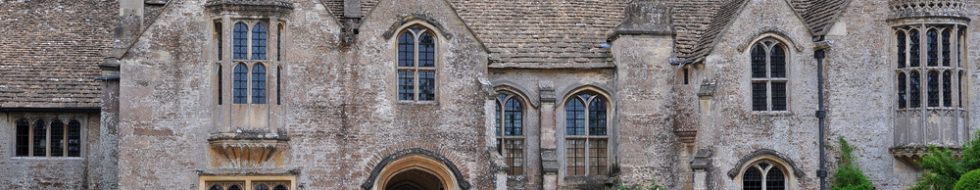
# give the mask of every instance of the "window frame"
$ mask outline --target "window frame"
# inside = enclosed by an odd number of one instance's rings
[[[440,80],[441,76],[440,71],[442,67],[442,59],[441,55],[442,49],[440,44],[444,39],[441,33],[429,24],[421,21],[413,21],[405,24],[400,27],[392,38],[392,47],[394,58],[394,74],[393,91],[395,101],[400,104],[438,104],[440,97]],[[422,35],[428,33],[433,39],[433,65],[430,67],[424,67],[420,66],[421,48],[421,39]],[[411,34],[413,43],[412,48],[412,66],[402,66],[400,63],[400,49],[401,36],[406,33]],[[405,71],[411,72],[412,76],[413,91],[411,100],[405,100],[401,99],[400,72]],[[420,77],[422,72],[432,72],[433,86],[432,92],[433,96],[431,100],[420,100],[421,94],[421,82]]]
[[[59,115],[53,116],[50,114],[40,114],[36,115],[30,114],[12,115],[10,118],[16,118],[11,121],[10,129],[14,132],[9,133],[10,139],[9,158],[17,160],[81,160],[85,159],[87,152],[87,134],[88,130],[86,125],[87,121],[83,116],[67,115]],[[17,122],[21,120],[26,120],[28,125],[28,136],[27,155],[21,156],[17,154]],[[39,120],[43,120],[45,127],[45,151],[44,156],[34,156],[34,143],[35,123]],[[52,125],[56,120],[61,122],[63,131],[62,136],[63,141],[61,146],[62,152],[61,156],[52,156],[50,143],[54,142],[51,138],[52,132]],[[70,156],[69,146],[70,134],[70,129],[73,122],[78,123],[78,156]]]
[[[748,85],[748,109],[754,114],[789,114],[793,108],[791,104],[792,100],[792,66],[792,50],[790,44],[777,36],[769,35],[758,39],[752,42],[746,49],[749,56],[748,73],[749,80]],[[753,76],[753,52],[757,46],[762,46],[765,54],[764,59],[765,75],[761,77]],[[784,70],[783,77],[774,77],[772,72],[773,70],[773,51],[776,46],[782,49],[784,56],[782,57]],[[765,90],[766,110],[756,110],[754,106],[755,103],[754,84],[765,83]],[[780,83],[784,84],[784,110],[774,110],[774,83]]]
[[[786,165],[780,162],[766,158],[762,158],[753,161],[749,164],[743,167],[738,175],[737,181],[739,189],[745,189],[745,174],[751,170],[759,171],[762,178],[760,182],[762,186],[762,190],[767,190],[768,180],[767,178],[770,172],[774,169],[782,173],[783,179],[783,190],[787,190],[791,189],[790,185],[793,179],[792,174],[789,169],[787,169]],[[769,166],[763,170],[761,164],[766,164]]]
[[[513,170],[515,166],[509,165],[506,172],[510,176],[526,176],[527,174],[528,161],[527,130],[527,122],[528,105],[526,100],[523,96],[511,91],[505,90],[498,90],[497,95],[495,99],[496,105],[495,113],[497,114],[497,118],[495,118],[495,129],[501,133],[496,133],[494,137],[498,141],[497,148],[504,159],[505,163],[509,163],[508,150],[506,141],[511,140],[517,140],[521,141],[521,161],[520,172],[514,172]],[[520,123],[521,127],[520,129],[521,135],[506,135],[506,113],[508,112],[507,105],[511,101],[516,101],[520,108],[519,112],[521,118]]]
[[[220,106],[226,104],[234,106],[257,106],[282,105],[281,95],[285,81],[281,81],[284,67],[283,54],[285,46],[284,42],[286,21],[276,17],[264,17],[260,18],[233,16],[214,19],[215,30],[224,28],[224,31],[215,31],[215,38],[220,37],[230,39],[227,43],[229,48],[219,49],[219,55],[228,56],[215,58],[216,66],[215,73],[217,80],[212,80],[216,85],[214,90],[217,94],[215,98],[215,105]],[[253,69],[260,64],[265,67],[264,103],[254,103],[254,80]],[[244,103],[235,103],[235,67],[239,64],[246,64]],[[240,23],[244,24],[244,52],[245,58],[235,58],[235,26]],[[264,58],[256,59],[254,55],[255,46],[254,45],[257,28],[260,24],[264,26]],[[225,39],[217,39],[213,41],[219,44],[212,46],[216,48],[225,45]],[[216,33],[229,33],[232,35],[221,35]],[[276,68],[276,72],[270,72],[270,68]],[[275,102],[270,102],[274,98]],[[220,26],[216,24],[225,24]]]
[[[559,172],[565,177],[606,177],[614,162],[614,158],[612,154],[614,150],[613,136],[614,132],[613,116],[614,104],[606,93],[597,89],[589,88],[585,88],[577,90],[565,97],[558,108],[561,112],[555,113],[561,116],[557,117],[563,125],[558,132],[561,133],[561,138],[559,154],[561,167]],[[584,135],[569,135],[568,130],[569,125],[568,120],[568,106],[572,101],[578,101],[583,104],[583,113]],[[605,135],[591,135],[590,126],[591,121],[590,106],[596,99],[601,99],[605,104]],[[568,160],[569,154],[569,144],[570,140],[582,140],[583,158],[583,165],[584,169],[581,174],[573,174],[569,171],[571,166],[571,161]],[[593,140],[603,140],[605,143],[605,163],[604,167],[605,173],[592,175],[592,159],[594,157],[591,153]],[[592,95],[585,102],[580,96],[584,94]]]
[[[895,74],[893,79],[898,80],[903,73],[906,77],[905,86],[898,86],[904,83],[896,81],[896,88],[894,102],[896,111],[964,110],[968,108],[962,105],[969,103],[965,101],[960,102],[961,97],[968,94],[963,91],[969,91],[957,83],[965,79],[957,74],[968,70],[968,60],[962,59],[964,53],[962,35],[965,35],[965,26],[958,24],[910,24],[893,27],[895,37],[891,49],[896,58],[889,59],[900,66],[895,68]],[[905,35],[905,44],[899,44],[898,39],[903,38],[897,35]],[[902,87],[906,88],[905,95],[906,99],[902,99],[901,91]],[[912,89],[914,80],[918,82],[918,88]],[[913,104],[913,99],[917,93],[918,104]],[[930,39],[930,34],[935,34],[935,40]],[[949,81],[945,76],[946,72],[950,74]],[[919,44],[917,49],[913,49],[913,44]],[[934,81],[929,80],[934,73],[935,75]],[[913,78],[913,73],[918,73],[918,77]],[[900,48],[906,48],[903,52]],[[919,52],[917,57],[915,52]],[[905,67],[901,67],[904,63]]]

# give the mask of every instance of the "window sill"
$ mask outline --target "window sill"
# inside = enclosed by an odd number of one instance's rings
[[[411,101],[399,100],[398,99],[397,104],[402,105],[437,105],[439,104],[438,101]]]
[[[794,115],[792,112],[787,110],[788,111],[752,111],[752,115],[765,116],[790,116]]]
[[[12,159],[10,160],[15,160],[34,161],[42,161],[67,160],[69,161],[76,160],[80,161],[85,159],[82,157],[21,157],[15,156],[10,158]]]

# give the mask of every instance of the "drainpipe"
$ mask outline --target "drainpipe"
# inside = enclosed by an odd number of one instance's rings
[[[814,56],[817,61],[817,65],[818,99],[818,109],[816,112],[816,116],[819,120],[818,125],[819,167],[817,174],[820,180],[820,190],[826,190],[827,185],[826,181],[827,173],[826,169],[825,136],[825,122],[826,114],[824,98],[824,61],[826,50],[830,49],[823,36],[814,37],[814,43],[816,44]]]

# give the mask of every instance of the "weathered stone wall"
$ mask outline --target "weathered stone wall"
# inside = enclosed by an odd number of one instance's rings
[[[715,153],[710,171],[708,189],[727,189],[739,187],[735,178],[726,174],[733,169],[737,172],[743,168],[736,168],[743,159],[748,159],[753,152],[768,149],[779,153],[800,168],[791,168],[802,172],[803,176],[792,175],[797,179],[795,183],[789,182],[787,186],[813,190],[819,185],[816,176],[813,172],[817,169],[818,155],[816,151],[817,121],[813,114],[817,109],[816,62],[813,58],[811,36],[807,28],[786,1],[778,0],[754,0],[748,2],[729,26],[722,34],[712,52],[706,59],[704,69],[699,71],[708,80],[715,81],[717,88],[712,98],[713,106],[699,112],[712,116],[701,121],[702,125],[696,138],[697,149],[710,149]],[[788,112],[751,112],[751,86],[750,51],[753,43],[766,35],[774,36],[787,46],[787,74]]]
[[[97,113],[31,112],[9,112],[0,114],[0,134],[4,134],[0,138],[0,164],[0,187],[7,189],[92,189],[100,186],[101,175],[115,175],[110,173],[103,173],[98,169],[99,165],[88,158],[102,154],[103,149],[100,145],[101,140],[99,136],[99,117]],[[15,157],[16,128],[15,124],[17,120],[24,117],[31,118],[41,118],[48,122],[57,117],[67,124],[67,117],[82,122],[82,151],[80,157]]]

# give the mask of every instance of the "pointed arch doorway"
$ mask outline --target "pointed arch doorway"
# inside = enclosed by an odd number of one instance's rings
[[[470,186],[467,182],[458,179],[463,179],[458,169],[447,159],[435,153],[422,149],[410,149],[399,152],[388,157],[381,161],[374,169],[368,180],[362,185],[362,189],[367,190],[468,190]]]

